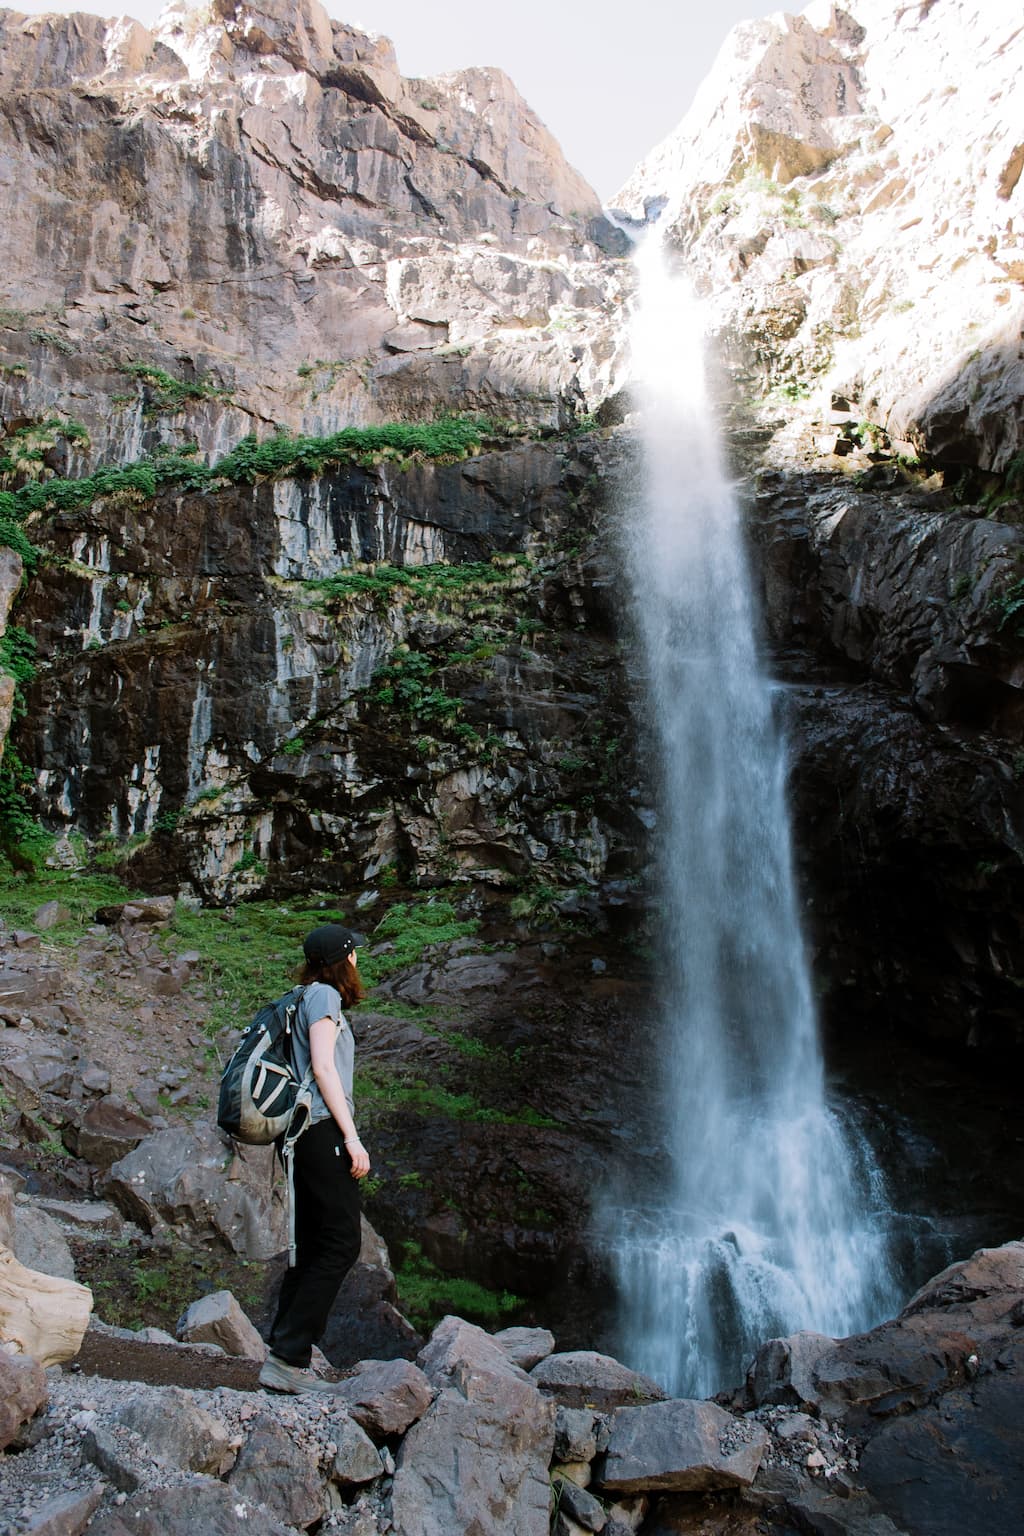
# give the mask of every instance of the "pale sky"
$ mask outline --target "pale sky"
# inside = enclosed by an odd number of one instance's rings
[[[680,122],[732,25],[785,8],[799,12],[807,0],[784,6],[775,0],[619,0],[517,0],[502,6],[483,0],[447,0],[432,6],[421,0],[327,0],[326,8],[333,17],[392,38],[401,71],[407,76],[427,76],[475,65],[501,67],[559,141],[568,159],[606,200],[623,184],[636,163]],[[122,8],[95,0],[79,4],[26,0],[12,8],[25,13],[84,10],[97,14],[121,15]],[[122,9],[146,25],[152,25],[162,8],[162,0],[130,0]]]

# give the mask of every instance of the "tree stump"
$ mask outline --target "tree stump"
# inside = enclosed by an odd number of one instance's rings
[[[47,1366],[73,1358],[78,1352],[92,1311],[93,1299],[91,1289],[76,1282],[44,1274],[24,1267],[7,1247],[0,1247],[0,1339],[15,1343],[21,1351]]]

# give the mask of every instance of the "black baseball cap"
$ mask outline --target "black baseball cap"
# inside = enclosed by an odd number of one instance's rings
[[[312,965],[331,965],[344,959],[358,946],[365,942],[365,936],[339,924],[324,924],[312,930],[304,941],[303,949],[306,960]]]

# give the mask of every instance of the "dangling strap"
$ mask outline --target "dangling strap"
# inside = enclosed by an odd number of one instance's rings
[[[296,1261],[295,1200],[294,1187],[294,1152],[295,1144],[302,1132],[307,1129],[311,1121],[311,1094],[309,1085],[312,1080],[312,1067],[310,1067],[299,1089],[288,1130],[278,1148],[285,1168],[288,1212],[288,1267],[295,1267]]]

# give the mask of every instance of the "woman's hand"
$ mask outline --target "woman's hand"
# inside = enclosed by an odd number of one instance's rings
[[[370,1163],[369,1155],[358,1137],[345,1137],[345,1146],[350,1156],[352,1176],[359,1180],[369,1175]]]

